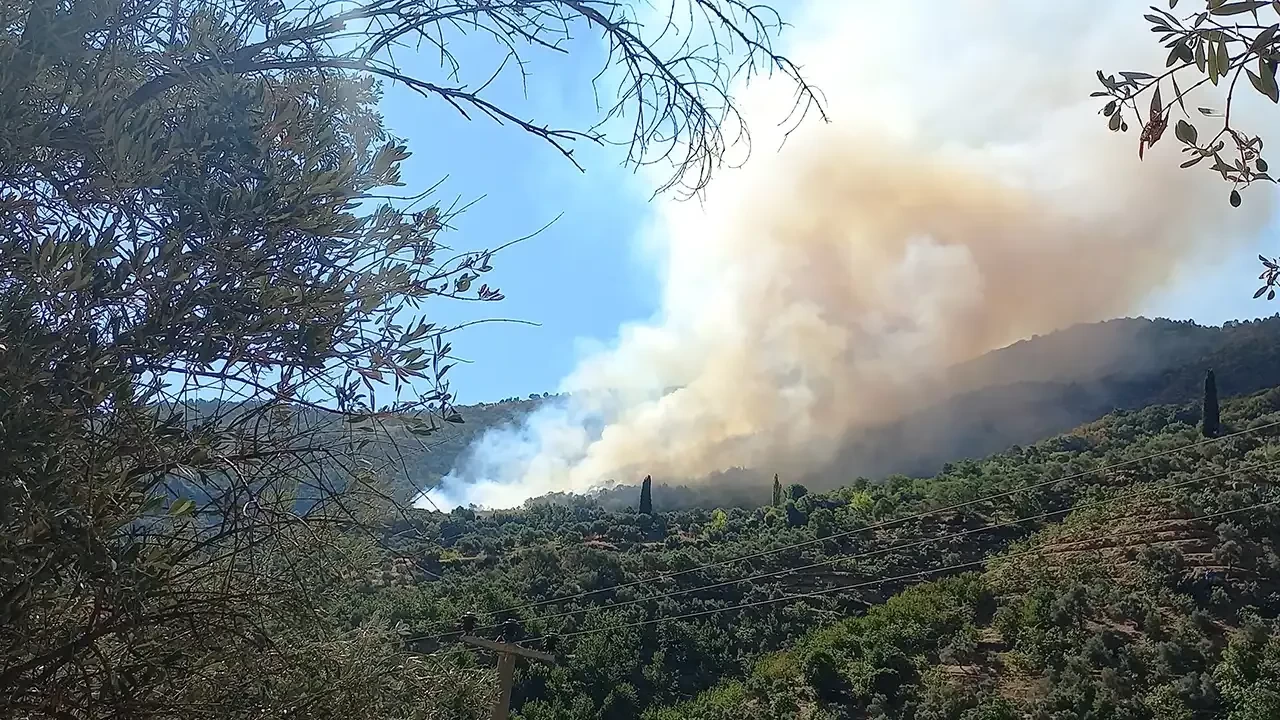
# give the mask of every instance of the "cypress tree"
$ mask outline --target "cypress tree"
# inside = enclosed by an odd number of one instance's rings
[[[776,473],[775,475],[772,492],[772,506],[777,507],[781,505],[782,501],[782,487],[778,476]]]
[[[1206,437],[1216,437],[1220,431],[1219,407],[1215,376],[1213,370],[1209,370],[1206,375],[1204,386],[1204,392],[1202,426],[1202,434]]]
[[[651,487],[651,476],[647,475],[643,480],[640,493],[639,510],[640,514],[652,514]]]

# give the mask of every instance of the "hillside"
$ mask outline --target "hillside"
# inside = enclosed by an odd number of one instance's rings
[[[1022,718],[1173,718],[1224,717],[1239,720],[1280,717],[1280,557],[1276,556],[1277,496],[1267,482],[1263,509],[1249,510],[1259,493],[1252,483],[1236,481],[1223,484],[1224,496],[1214,503],[1177,496],[1119,505],[1105,511],[1076,513],[1060,526],[1047,528],[990,562],[987,570],[914,586],[860,616],[813,630],[788,650],[763,657],[745,678],[728,681],[688,702],[646,713],[647,720],[776,718],[901,717],[1009,719]]]
[[[1191,402],[1200,396],[1205,370],[1215,368],[1221,393],[1237,396],[1280,384],[1280,317],[1256,321],[1231,322],[1221,327],[1207,327],[1188,322],[1134,318],[1082,325],[1012,344],[957,367],[938,385],[938,401],[932,407],[847,439],[845,448],[827,470],[796,479],[813,488],[835,488],[857,475],[877,479],[896,474],[924,476],[938,472],[945,463],[965,458],[977,458],[1053,436],[1117,410],[1136,409],[1155,404]],[[447,428],[431,443],[429,452],[411,452],[407,459],[415,487],[429,486],[449,472],[458,456],[488,428],[510,423],[547,400],[539,398],[460,407],[466,424]],[[768,497],[773,470],[732,469],[692,484],[681,478],[657,478],[653,495],[656,506],[669,509],[718,506],[752,508]],[[635,505],[636,489],[629,484],[597,491],[592,497],[604,506],[619,510]]]
[[[479,614],[477,633],[498,636],[504,618],[519,618],[524,643],[557,652],[562,663],[522,667],[512,704],[523,720],[600,720],[618,718],[1015,718],[1274,717],[1242,714],[1273,692],[1265,674],[1275,662],[1274,619],[1280,608],[1280,514],[1273,505],[1280,497],[1272,478],[1280,459],[1280,388],[1223,403],[1223,427],[1240,435],[1201,444],[1195,404],[1166,405],[1116,413],[1063,435],[977,460],[959,460],[931,478],[892,477],[880,484],[855,479],[827,494],[792,485],[779,507],[692,509],[646,515],[612,511],[582,497],[508,512],[417,513],[387,521],[385,570],[336,595],[330,613],[348,624],[379,616],[401,624],[413,648],[463,664],[492,662],[454,644],[458,618],[467,610]],[[1121,528],[1124,538],[1103,537]]]
[[[1074,327],[1051,335],[1031,339],[991,353],[955,369],[949,384],[962,392],[934,406],[852,441],[836,466],[875,476],[893,473],[928,474],[957,458],[978,457],[1059,433],[1112,411],[1195,400],[1202,392],[1205,370],[1215,369],[1222,394],[1239,395],[1280,384],[1280,318],[1210,327],[1165,320],[1127,319]]]

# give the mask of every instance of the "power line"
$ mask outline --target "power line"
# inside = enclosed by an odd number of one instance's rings
[[[787,596],[678,615],[643,620],[586,630],[554,634],[561,639],[629,628],[706,616],[732,610],[745,609],[792,600],[823,596],[837,592],[922,577],[929,575],[983,565],[991,562],[1037,554],[1049,549],[1055,549],[1105,539],[1110,539],[1151,531],[1144,528],[1113,533],[1064,543],[1050,544],[989,558],[885,578],[876,579],[857,584],[827,588],[807,593]],[[1184,519],[1177,519],[1176,522],[1193,522],[1207,520],[1280,504],[1279,499],[1242,508]],[[544,640],[548,635],[531,638],[525,642]]]
[[[1203,440],[1140,457],[1052,479],[967,501],[880,522],[820,538],[804,541],[703,565],[587,591],[486,612],[491,615],[505,615],[542,606],[579,599],[611,590],[618,590],[716,568],[789,550],[801,548],[863,532],[871,531],[1004,498],[1063,482],[1101,473],[1173,454],[1198,447],[1280,426],[1280,420],[1228,434]],[[501,623],[475,628],[481,630],[501,627]]]
[[[1225,471],[1208,476],[1191,478],[1172,484],[1154,485],[1135,491],[1057,510],[983,526],[933,538],[926,538],[853,555],[843,555],[802,566],[785,568],[780,570],[636,599],[600,607],[600,609],[614,609],[710,589],[769,578],[832,564],[837,562],[863,559],[933,543],[943,542],[1003,527],[1011,527],[1023,523],[1063,514],[1102,506],[1141,496],[1201,483],[1240,473],[1266,469],[1280,464],[1280,459]],[[597,609],[593,607],[578,609],[525,619],[526,623],[559,618]],[[441,640],[454,633],[448,632],[435,635],[418,637],[413,640]]]
[[[948,541],[1004,527],[1010,527],[1067,513],[1088,509],[1123,500],[1213,480],[1238,473],[1264,469],[1280,464],[1280,459],[1227,471],[1204,477],[1197,477],[1167,485],[1153,485],[1140,490],[1084,504],[970,529],[946,535],[918,540],[852,555],[843,555],[801,566],[784,568],[780,570],[670,592],[598,607],[605,609],[615,609],[711,589],[760,580],[824,566],[843,561],[859,560],[930,544]],[[588,611],[596,607],[585,607],[557,613],[522,619],[523,624],[569,616]],[[432,639],[439,639],[451,633],[445,633]]]

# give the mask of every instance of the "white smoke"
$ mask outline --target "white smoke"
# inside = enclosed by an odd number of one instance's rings
[[[703,203],[664,201],[641,240],[658,257],[664,277],[662,312],[651,321],[622,327],[613,348],[590,355],[561,385],[568,399],[534,413],[518,426],[491,431],[469,451],[440,489],[447,503],[508,507],[550,491],[583,491],[612,480],[634,482],[644,475],[695,479],[733,466],[803,473],[829,463],[851,430],[901,414],[925,401],[940,370],[1018,339],[1129,312],[1201,251],[1246,240],[1266,223],[1271,203],[1258,192],[1240,209],[1229,208],[1221,179],[1202,169],[1179,170],[1178,142],[1170,137],[1137,161],[1137,128],[1113,135],[1098,114],[1096,71],[1161,68],[1165,59],[1142,22],[1142,2],[1033,3],[1011,0],[898,3],[813,0],[789,8],[788,52],[827,95],[832,124],[807,123],[786,142],[774,132],[794,89],[781,80],[758,81],[740,96],[755,139],[755,155],[743,169],[722,172]]]

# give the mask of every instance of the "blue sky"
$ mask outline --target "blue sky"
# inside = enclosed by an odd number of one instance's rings
[[[581,144],[575,152],[588,172],[580,173],[551,146],[514,128],[499,126],[482,116],[467,120],[442,101],[420,97],[398,87],[389,87],[382,107],[389,130],[407,139],[413,155],[403,168],[407,191],[418,191],[448,176],[438,195],[441,202],[479,200],[458,221],[458,230],[443,241],[464,249],[493,246],[530,233],[559,216],[559,220],[537,237],[511,248],[494,261],[495,270],[484,280],[501,288],[508,298],[498,305],[434,307],[444,322],[481,317],[506,317],[538,322],[539,326],[495,324],[467,329],[454,340],[458,353],[474,362],[454,368],[452,375],[459,402],[467,403],[553,390],[574,366],[580,339],[611,341],[621,322],[646,318],[655,313],[661,290],[658,276],[634,249],[636,235],[653,209],[648,197],[653,188],[622,165],[626,149]],[[529,66],[533,73],[527,95],[514,72],[506,72],[489,90],[487,97],[522,116],[561,127],[588,128],[598,116],[590,81],[602,64],[601,48],[592,40],[578,40],[564,58],[542,54]],[[1152,297],[1139,312],[1211,323],[1274,313],[1280,305],[1251,300],[1257,252],[1233,248],[1215,267],[1188,271],[1172,286]],[[471,72],[463,79],[474,82],[486,78],[502,54],[491,41],[476,39],[452,46],[461,64]],[[439,78],[435,57],[399,58],[415,74]]]
[[[650,189],[622,164],[624,149],[579,142],[574,154],[590,172],[580,172],[552,146],[511,126],[499,126],[484,116],[468,120],[442,101],[423,98],[400,87],[388,87],[382,108],[389,131],[406,139],[413,154],[403,168],[404,189],[413,193],[446,177],[437,197],[442,204],[477,201],[456,221],[457,230],[440,239],[462,250],[496,246],[555,222],[536,237],[507,249],[493,261],[494,269],[483,281],[500,288],[508,298],[500,303],[465,306],[439,304],[434,308],[445,321],[498,317],[537,322],[539,326],[500,323],[469,327],[454,342],[459,355],[472,362],[451,370],[454,388],[464,403],[553,390],[576,361],[576,338],[611,338],[621,320],[650,316],[656,305],[657,279],[631,252],[631,238],[647,214]],[[571,58],[544,54],[533,64],[527,96],[516,73],[507,71],[488,89],[486,97],[522,117],[562,127],[585,129],[599,117],[590,81],[601,66],[600,46],[592,41],[576,41]],[[492,42],[480,38],[452,46],[460,63],[483,80],[502,56]],[[423,75],[439,77],[434,56],[401,60]]]

